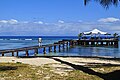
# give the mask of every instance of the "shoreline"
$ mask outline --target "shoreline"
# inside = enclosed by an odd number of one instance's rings
[[[51,63],[55,64],[58,63],[62,63],[56,60],[58,59],[62,61],[64,61],[74,64],[81,65],[82,64],[83,65],[91,63],[96,63],[100,64],[98,63],[103,64],[111,64],[120,65],[120,58],[116,58],[102,57],[74,57],[76,56],[72,57],[53,57],[51,56],[47,57],[49,56],[46,56],[42,57],[0,57],[0,63],[17,63],[18,62],[26,64],[34,65],[39,66],[47,64],[51,64]]]

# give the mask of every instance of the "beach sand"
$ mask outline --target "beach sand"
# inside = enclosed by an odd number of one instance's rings
[[[9,62],[16,63],[16,62],[20,62],[26,64],[34,65],[39,66],[46,64],[57,63],[62,63],[59,61],[55,59],[58,59],[62,61],[68,62],[76,65],[80,65],[93,64],[91,63],[98,64],[113,64],[120,65],[120,61],[111,60],[107,59],[93,58],[88,58],[74,57],[57,57],[45,58],[41,57],[33,58],[24,58],[10,57],[0,57],[0,62],[7,62],[5,63]]]

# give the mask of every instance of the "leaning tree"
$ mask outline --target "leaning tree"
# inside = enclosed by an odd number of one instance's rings
[[[108,6],[115,5],[113,6],[118,6],[118,5],[120,1],[120,0],[94,0],[94,1],[99,3],[100,4],[105,8],[108,9],[110,7]],[[84,5],[86,5],[91,1],[93,0],[84,0]]]

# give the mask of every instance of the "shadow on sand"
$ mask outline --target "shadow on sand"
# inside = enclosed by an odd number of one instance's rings
[[[4,71],[11,70],[16,70],[18,68],[14,66],[0,66],[0,71]]]
[[[120,70],[118,70],[108,73],[104,74],[102,73],[96,72],[88,67],[80,66],[82,65],[77,65],[64,61],[60,59],[51,57],[50,59],[54,59],[54,60],[62,63],[63,64],[69,65],[70,66],[76,70],[80,70],[86,73],[91,75],[95,75],[105,80],[120,80]],[[107,64],[109,65],[104,65],[107,66],[116,66],[118,65]],[[118,66],[120,66],[119,64]]]

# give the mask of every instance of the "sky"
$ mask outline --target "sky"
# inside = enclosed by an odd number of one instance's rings
[[[93,1],[89,2],[87,6],[84,6],[84,0],[0,0],[0,36],[76,36],[81,32],[88,31],[96,28],[102,31],[104,31],[110,33],[116,33],[120,34],[120,15],[119,17],[120,12],[119,8],[120,8],[120,5],[117,6],[119,7],[112,6],[110,6],[107,10],[102,6],[98,3]]]

